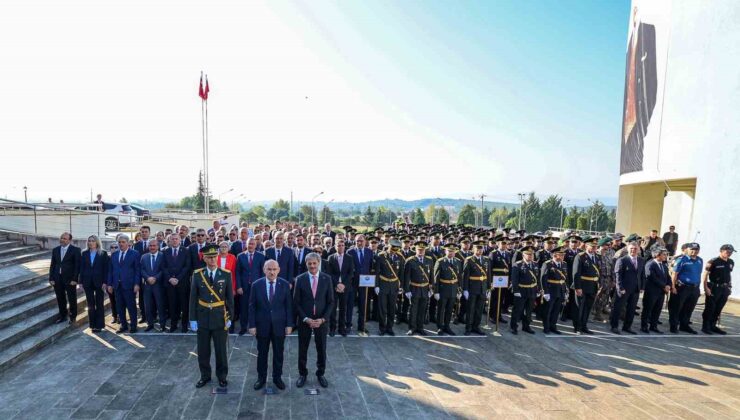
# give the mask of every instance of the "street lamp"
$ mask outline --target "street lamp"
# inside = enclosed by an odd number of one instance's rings
[[[335,201],[333,200],[335,199],[331,199],[326,205],[325,203],[324,214],[324,223],[327,223],[327,215],[328,205]]]
[[[232,188],[218,195],[219,199],[219,202],[221,202],[221,200],[222,196],[235,190],[233,189],[235,188]]]
[[[23,187],[24,191],[24,196],[26,204],[28,202],[27,195],[27,186],[25,186]]]
[[[518,193],[518,195],[520,199],[520,209],[519,213],[518,230],[521,230],[522,217],[523,199],[525,195],[524,193]]]
[[[322,191],[314,196],[311,201],[312,217],[311,215],[312,220],[312,224],[315,224],[315,214],[314,203],[316,198],[324,194],[324,192]]]
[[[587,200],[591,205],[590,209],[589,210],[589,231],[592,231],[593,217],[594,204],[589,197]]]

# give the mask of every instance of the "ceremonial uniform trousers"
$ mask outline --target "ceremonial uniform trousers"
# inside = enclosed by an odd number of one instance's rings
[[[459,288],[459,279],[461,275],[462,268],[459,260],[455,258],[451,260],[445,258],[441,258],[436,261],[434,272],[434,293],[439,294],[440,298],[437,304],[436,322],[438,329],[442,330],[449,329],[452,314],[456,301]]]
[[[432,282],[433,260],[430,256],[423,256],[421,262],[417,256],[408,258],[405,262],[404,281],[404,292],[411,292],[410,305],[409,326],[410,330],[419,331],[423,329],[426,318],[429,301],[429,296],[430,286]]]

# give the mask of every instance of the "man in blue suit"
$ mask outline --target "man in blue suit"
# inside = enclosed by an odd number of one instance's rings
[[[206,244],[206,232],[203,228],[196,229],[196,242],[191,244],[188,248],[190,256],[190,267],[192,271],[194,271],[200,268],[204,268],[206,265],[202,255],[202,249]]]
[[[148,252],[142,255],[140,263],[141,276],[144,292],[146,321],[148,325],[145,331],[147,332],[154,329],[155,305],[159,316],[159,331],[165,327],[165,303],[163,298],[164,260],[164,255],[159,249],[159,243],[155,239],[148,242]]]
[[[182,333],[187,332],[189,321],[190,268],[190,255],[185,247],[181,246],[181,237],[176,233],[172,233],[170,237],[169,247],[163,251],[164,255],[164,281],[166,296],[168,302],[170,322],[170,326],[169,333],[176,332],[178,323],[182,318]]]
[[[239,334],[243,335],[247,332],[247,328],[249,320],[249,299],[252,284],[264,276],[263,269],[265,258],[264,254],[255,251],[256,245],[254,238],[249,238],[247,242],[247,250],[239,255],[237,259],[236,270],[236,275],[237,289],[234,297],[240,299],[240,329]]]
[[[631,328],[640,291],[644,287],[645,279],[645,263],[643,259],[638,256],[639,246],[632,242],[628,247],[628,255],[617,259],[615,267],[616,298],[610,316],[611,331],[616,334],[620,334],[618,327],[620,314],[626,303],[625,317],[622,331],[631,334],[637,334]]]
[[[239,231],[239,239],[235,241],[231,244],[230,251],[231,254],[238,257],[238,255],[245,251],[247,248],[246,244],[249,238],[248,228],[242,227]]]
[[[157,241],[152,238],[150,240],[151,228],[147,224],[140,227],[139,233],[140,233],[142,239],[134,244],[133,249],[141,255],[147,254],[149,251],[149,241]],[[140,288],[138,294],[138,300],[139,314],[140,318],[139,322],[142,323],[146,320],[146,309],[144,293],[144,288]]]
[[[645,280],[641,316],[641,331],[644,333],[654,332],[659,334],[663,334],[657,327],[659,321],[659,317],[663,307],[665,295],[670,292],[671,281],[668,268],[666,262],[668,258],[668,252],[665,248],[659,247],[652,247],[651,252],[653,259],[646,263],[645,268]]]
[[[355,237],[355,246],[346,253],[354,259],[354,276],[353,285],[359,285],[359,276],[371,274],[373,258],[373,251],[366,247],[366,239],[364,235],[360,234]],[[358,333],[367,335],[369,333],[365,326],[366,318],[371,314],[366,314],[367,302],[370,296],[366,293],[367,289],[358,287],[359,296],[358,319]],[[351,324],[352,309],[348,307],[348,319]],[[354,298],[352,301],[348,300],[348,306],[352,305]]]
[[[280,267],[281,278],[282,278],[290,283],[292,288],[296,274],[295,268],[296,266],[296,258],[293,250],[284,246],[284,235],[281,231],[274,235],[275,247],[266,249],[265,254],[266,260],[276,260]]]
[[[272,259],[263,264],[266,276],[253,283],[250,294],[248,307],[249,333],[257,338],[258,350],[258,361],[257,366],[258,378],[254,385],[254,390],[259,390],[265,385],[267,374],[267,361],[270,345],[272,345],[273,355],[272,376],[273,382],[278,389],[284,390],[286,386],[281,378],[282,372],[285,336],[291,333],[294,326],[293,320],[291,287],[287,281],[277,277],[280,269],[278,263]]]
[[[129,325],[126,319],[126,311],[128,310],[131,325],[130,332],[134,333],[137,329],[136,304],[136,295],[140,289],[140,254],[129,247],[129,236],[122,234],[117,237],[119,245],[119,250],[113,253],[110,260],[110,267],[108,271],[107,289],[111,293],[115,293],[119,318],[121,326],[117,332],[119,334],[129,331]]]

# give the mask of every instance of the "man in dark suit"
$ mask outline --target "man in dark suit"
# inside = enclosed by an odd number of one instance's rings
[[[237,257],[240,253],[244,252],[247,248],[247,242],[249,238],[248,230],[245,226],[239,230],[239,239],[235,241],[231,244],[230,251],[231,254]]]
[[[324,233],[323,231],[321,235],[331,237],[333,243],[337,233],[331,230],[331,225],[328,223],[326,223],[324,227]]]
[[[85,292],[88,310],[89,326],[92,332],[101,332],[105,325],[104,320],[105,317],[104,296],[106,293],[103,289],[103,285],[107,280],[107,271],[109,267],[109,258],[100,241],[96,235],[91,235],[87,240],[87,249],[81,253],[81,261],[79,277],[79,282],[83,287]]]
[[[178,324],[182,318],[181,330],[183,333],[187,332],[189,320],[189,311],[190,277],[190,255],[187,249],[181,246],[179,234],[174,233],[169,236],[169,247],[164,250],[163,281],[169,309],[170,325],[169,333],[176,332]]]
[[[305,263],[305,257],[311,252],[309,248],[305,246],[305,237],[300,233],[296,235],[296,246],[294,249],[294,253],[296,257],[296,276],[301,274],[307,271]]]
[[[137,329],[136,303],[135,299],[140,289],[140,283],[141,279],[140,274],[140,254],[129,247],[129,237],[124,234],[120,234],[117,238],[119,245],[119,250],[111,254],[110,265],[108,272],[108,279],[106,284],[109,292],[115,293],[118,308],[119,320],[121,326],[117,332],[119,334],[129,331],[129,324],[126,320],[126,311],[128,310],[131,325],[130,332],[135,333]]]
[[[247,250],[243,252],[237,257],[236,270],[236,277],[237,289],[235,294],[235,298],[240,299],[240,329],[239,334],[244,335],[247,331],[249,319],[249,300],[252,284],[264,276],[263,269],[265,258],[264,254],[255,251],[256,243],[254,238],[247,239]]]
[[[164,258],[163,254],[159,249],[159,243],[155,239],[148,242],[148,252],[142,255],[140,263],[141,276],[144,292],[147,328],[144,330],[147,332],[154,329],[155,307],[159,315],[159,326],[160,330],[165,328],[165,302],[163,296],[164,292],[163,288],[164,272]]]
[[[639,245],[631,243],[628,247],[628,255],[621,258],[617,259],[615,267],[616,298],[610,316],[611,331],[616,334],[620,334],[618,327],[620,314],[626,303],[626,311],[622,331],[632,334],[637,334],[631,328],[640,291],[645,282],[645,264],[643,259],[638,256]]]
[[[66,320],[69,313],[69,324],[75,323],[77,312],[77,284],[81,261],[81,252],[79,248],[71,244],[72,236],[69,232],[64,232],[60,237],[60,245],[53,249],[51,263],[49,271],[49,281],[54,289],[59,310],[59,315],[55,323],[60,323]],[[69,304],[69,310],[66,308]]]
[[[295,277],[295,271],[296,259],[292,249],[284,246],[284,235],[282,232],[278,232],[274,237],[275,246],[266,250],[265,255],[266,260],[276,260],[280,267],[281,278],[287,281],[292,285],[293,285]]]
[[[190,264],[191,272],[200,268],[204,268],[206,265],[202,255],[202,250],[206,245],[206,234],[205,230],[201,228],[196,230],[196,242],[191,244],[188,248],[190,256]]]
[[[670,292],[671,281],[668,268],[666,262],[668,258],[668,251],[664,248],[654,248],[652,252],[653,259],[644,265],[645,278],[643,299],[641,315],[641,331],[644,333],[654,332],[659,334],[663,333],[657,327],[664,302],[665,295]]]
[[[372,250],[366,247],[366,239],[364,235],[360,234],[355,237],[355,246],[347,252],[353,259],[353,264],[355,268],[354,273],[353,285],[359,286],[359,276],[371,274],[373,259],[373,254]],[[357,291],[359,295],[358,320],[358,333],[369,334],[365,327],[365,322],[369,314],[367,314],[367,304],[370,298],[369,290],[361,290],[357,286]],[[351,307],[354,303],[354,298],[348,301],[348,318],[351,323],[352,309]]]
[[[139,232],[141,236],[141,240],[134,244],[133,249],[138,252],[141,257],[149,252],[149,242],[155,240],[150,238],[151,231],[150,226],[144,225],[140,227]],[[138,303],[140,319],[138,323],[144,323],[146,320],[146,299],[144,296],[144,289],[143,287],[139,289],[138,296]]]
[[[258,356],[257,370],[258,378],[254,385],[255,390],[261,389],[265,384],[267,376],[267,362],[270,346],[272,346],[273,354],[272,374],[273,382],[278,389],[284,390],[286,386],[282,379],[282,372],[285,336],[291,333],[294,326],[292,307],[292,295],[289,283],[282,278],[278,278],[279,270],[279,264],[273,260],[269,260],[264,265],[265,276],[253,283],[249,297],[249,333],[257,338]]]
[[[183,225],[179,227],[178,233],[180,237],[181,241],[181,246],[188,248],[191,244],[191,242],[189,232],[189,228],[185,225]]]
[[[308,271],[297,277],[293,293],[295,311],[297,311],[299,320],[298,328],[299,342],[299,353],[298,357],[299,377],[296,383],[296,387],[300,388],[304,386],[308,372],[306,365],[307,361],[307,355],[312,333],[314,334],[317,354],[317,379],[320,385],[326,389],[328,382],[324,376],[326,365],[326,352],[327,330],[326,320],[333,310],[334,302],[334,294],[331,277],[325,273],[319,273],[320,256],[315,253],[309,253],[306,263]]]
[[[333,310],[330,319],[330,336],[334,336],[337,330],[337,311],[339,316],[338,330],[341,335],[346,337],[352,325],[352,311],[356,289],[358,285],[355,281],[353,257],[345,253],[345,239],[338,239],[336,245],[337,252],[329,256],[327,263],[327,271],[331,275],[335,294],[335,306],[338,310]]]
[[[662,237],[669,256],[674,256],[678,242],[678,235],[675,231],[675,226],[669,226],[669,231],[664,233]]]

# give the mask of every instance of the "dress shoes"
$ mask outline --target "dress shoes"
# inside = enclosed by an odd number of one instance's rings
[[[266,384],[266,380],[263,379],[259,379],[254,383],[253,388],[254,390],[258,390],[262,389],[265,385]]]
[[[154,326],[149,326],[143,331],[148,332],[154,330]]]
[[[306,376],[302,375],[301,375],[296,382],[296,386],[297,388],[301,388],[305,385],[306,381]]]
[[[590,335],[593,335],[594,333],[593,331],[587,328],[582,328],[581,331],[582,333]]]
[[[712,332],[721,335],[726,335],[727,333],[727,332],[723,330],[718,327],[713,327],[709,330]]]
[[[467,331],[467,329],[464,333],[465,336],[469,336],[471,335],[471,331]]]
[[[444,332],[449,335],[451,336],[455,336],[456,334],[448,327],[444,329]]]
[[[611,328],[611,332],[614,334],[621,335],[621,333],[619,329],[617,328]]]
[[[138,329],[135,327],[131,327],[130,332],[133,333],[137,333]]]
[[[419,329],[418,331],[417,329],[417,334],[421,335],[422,336],[426,336],[429,334],[423,329]]]
[[[643,333],[648,334],[650,333],[650,330],[647,328],[643,327],[639,330]]]
[[[317,379],[321,387],[326,388],[327,388],[329,384],[327,379],[322,375],[323,376],[317,376]]]
[[[628,334],[634,335],[638,334],[635,331],[630,328],[626,328],[628,329],[622,329],[622,331]]]
[[[218,383],[221,388],[226,388],[228,385],[228,381],[225,379],[220,379]]]
[[[691,326],[687,326],[685,327],[679,328],[680,331],[686,332],[692,334],[697,334],[697,331],[690,327]]]
[[[387,334],[386,333],[384,330],[382,330],[379,332],[379,336],[383,336]]]
[[[408,330],[406,334],[408,336],[412,336],[416,334],[416,331],[412,330]]]
[[[529,327],[524,327],[526,328],[522,328],[522,332],[523,331],[530,334],[535,334],[535,331],[533,330]]]
[[[480,328],[475,328],[472,330],[474,334],[481,335],[486,335],[485,331],[484,333]]]
[[[346,330],[344,331],[340,331],[340,335],[343,337],[347,337],[348,334]]]
[[[561,332],[560,331],[556,329],[552,329],[550,332],[553,334],[560,335],[563,333]]]
[[[284,382],[283,382],[281,378],[274,378],[273,381],[273,383],[278,389],[283,390],[287,387],[286,386]]]
[[[678,328],[676,327],[671,326],[670,328],[670,332],[674,334],[678,334]]]
[[[242,336],[246,334],[247,332],[247,330],[245,329],[241,329],[238,333],[239,336]]]
[[[333,330],[329,332],[329,336],[332,337],[334,337],[336,335],[336,331],[333,331]]]
[[[712,335],[711,329],[710,331],[709,329],[705,327],[706,328],[702,328],[701,330],[704,334],[711,335]]]
[[[652,328],[649,328],[649,331],[655,333],[659,334],[663,334],[663,331],[660,330],[656,327]]]
[[[129,332],[129,330],[130,329],[121,327],[116,332],[116,334],[120,334]]]
[[[386,334],[390,335],[391,336],[395,336],[395,333],[393,329],[388,329],[387,331],[386,329]]]
[[[514,329],[510,329],[510,332],[514,335],[518,335],[518,330]]]
[[[60,317],[55,320],[55,324],[58,324],[64,322],[66,319],[66,317]]]
[[[438,329],[437,331],[437,335],[439,336],[443,336],[445,335],[445,331],[442,329]]]
[[[201,378],[196,384],[196,388],[201,388],[211,381],[211,379],[209,378],[205,379]]]

